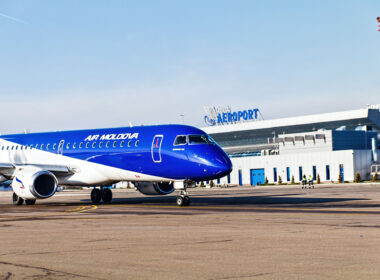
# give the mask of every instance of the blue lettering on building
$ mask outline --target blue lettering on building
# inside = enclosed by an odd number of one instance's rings
[[[245,121],[249,121],[258,120],[259,114],[259,109],[255,108],[256,109],[250,109],[241,111],[231,112],[223,112],[218,114],[216,119],[212,118],[208,116],[204,116],[205,123],[211,126],[218,124],[219,125],[234,123]]]

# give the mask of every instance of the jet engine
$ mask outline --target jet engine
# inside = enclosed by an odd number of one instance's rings
[[[36,168],[22,168],[17,171],[14,178],[12,182],[12,187],[15,194],[20,197],[24,199],[29,199],[31,200],[48,198],[55,194],[57,189],[58,183],[57,179],[54,174],[49,171]]]
[[[146,195],[166,195],[172,193],[175,189],[173,183],[167,182],[134,182],[134,184],[138,191]]]

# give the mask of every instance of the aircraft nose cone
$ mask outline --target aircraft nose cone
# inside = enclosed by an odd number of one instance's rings
[[[214,175],[221,177],[222,177],[228,174],[232,171],[232,163],[230,159],[227,155],[223,154],[220,154],[215,156],[213,162],[212,160],[212,165],[211,167],[213,171]]]

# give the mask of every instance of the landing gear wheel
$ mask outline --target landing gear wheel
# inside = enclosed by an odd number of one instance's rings
[[[187,196],[178,196],[176,200],[176,204],[179,206],[189,206],[190,204],[190,198]]]
[[[191,202],[190,197],[188,196],[184,196],[184,201],[185,199],[184,206],[189,206]]]
[[[182,196],[178,196],[176,200],[176,204],[179,206],[185,206],[185,198]]]
[[[108,203],[112,201],[112,191],[108,188],[104,188],[101,192],[101,197],[103,201],[103,202]]]
[[[93,203],[98,204],[100,202],[101,198],[101,191],[98,189],[94,188],[91,193],[91,200]]]
[[[27,200],[29,199],[25,200],[25,204],[28,205],[34,205],[36,201],[37,200]]]
[[[24,198],[23,200],[20,196],[19,198],[15,193],[13,193],[12,202],[13,200],[13,205],[22,205],[24,201]]]

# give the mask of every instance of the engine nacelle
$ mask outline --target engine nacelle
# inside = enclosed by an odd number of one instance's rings
[[[134,184],[138,191],[146,195],[166,195],[172,193],[175,189],[173,183],[167,182],[159,182],[161,183],[155,182],[134,182]]]
[[[29,199],[33,200],[38,199],[43,199],[51,197],[56,191],[58,186],[58,182],[56,176],[49,171],[31,167],[24,167],[17,170],[14,178],[11,185],[16,195],[24,199]]]

